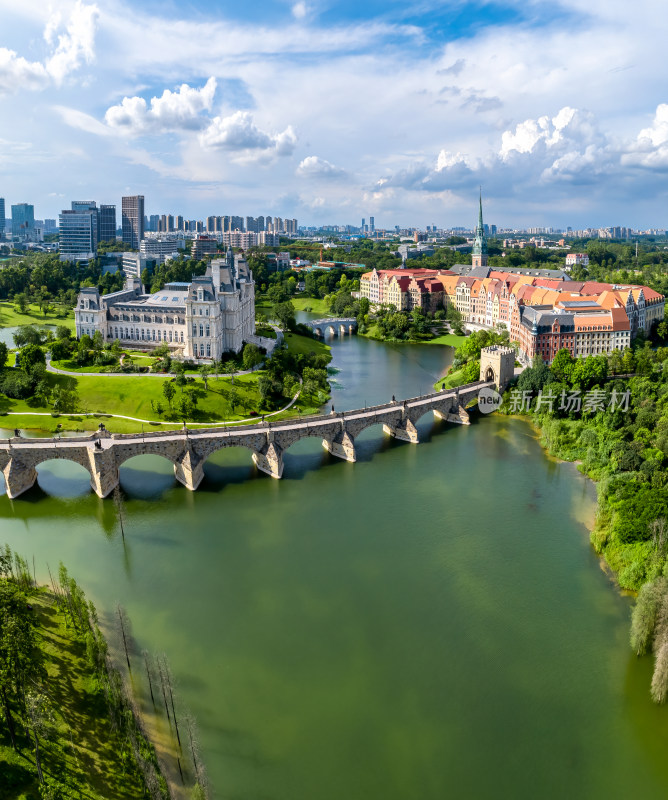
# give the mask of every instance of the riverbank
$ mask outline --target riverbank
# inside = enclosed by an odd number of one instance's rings
[[[89,610],[82,592],[73,582],[54,590],[35,587],[26,564],[23,571],[0,579],[0,602],[5,620],[10,616],[23,619],[34,636],[36,648],[23,665],[27,694],[24,708],[18,695],[9,700],[15,728],[16,749],[12,749],[6,713],[0,731],[0,797],[85,797],[89,800],[106,800],[110,797],[131,800],[146,795],[147,786],[154,785],[149,797],[167,797],[166,786],[159,769],[153,747],[144,734],[113,668],[106,657],[107,647]],[[10,677],[14,666],[2,678],[3,690],[10,692]],[[13,646],[18,654],[23,641],[27,647],[31,634],[26,632],[28,638],[15,640]],[[42,794],[46,786],[52,794]]]

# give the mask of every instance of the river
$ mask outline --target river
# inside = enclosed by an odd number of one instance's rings
[[[358,438],[356,465],[331,458],[314,439],[297,443],[286,453],[284,478],[278,482],[255,471],[246,450],[218,454],[207,463],[205,483],[194,494],[175,484],[169,463],[145,456],[127,463],[120,472],[125,496],[125,543],[119,533],[112,504],[90,493],[87,474],[78,466],[56,461],[41,467],[38,486],[16,502],[0,496],[1,538],[44,569],[62,560],[107,613],[119,601],[127,608],[140,647],[167,654],[177,679],[180,697],[197,718],[214,797],[277,800],[440,800],[444,798],[665,798],[668,793],[668,711],[649,702],[650,659],[636,660],[628,646],[629,601],[613,588],[589,545],[587,528],[594,515],[595,491],[573,466],[547,459],[526,422],[491,416],[464,428],[422,418],[420,446],[389,440],[377,426]],[[451,357],[449,349],[433,346],[390,346],[355,336],[333,342],[334,387],[332,401],[339,410],[428,391]]]

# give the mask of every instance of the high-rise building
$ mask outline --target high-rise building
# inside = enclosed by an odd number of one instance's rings
[[[122,240],[132,249],[138,249],[141,239],[144,238],[144,196],[129,196],[122,198]]]
[[[148,230],[153,232],[157,232],[158,230],[159,219],[159,215],[155,214],[150,216]]]
[[[170,214],[170,215],[167,216],[167,231],[169,232],[173,232],[174,230],[174,216]]]
[[[5,199],[0,197],[0,240],[4,239],[6,222],[5,209]]]
[[[230,216],[230,230],[244,231],[244,222],[242,216]]]
[[[63,210],[59,216],[59,240],[60,260],[86,263],[96,256],[99,239],[99,212],[94,201],[72,201],[71,210]]]
[[[116,205],[101,205],[99,211],[99,241],[116,242]]]
[[[12,235],[23,240],[28,240],[33,237],[35,224],[34,215],[34,206],[26,203],[11,205],[12,217]]]
[[[369,221],[369,231],[374,233],[375,229],[375,218],[372,216],[370,216]]]
[[[185,231],[184,223],[184,219],[182,215],[177,215],[175,219],[175,226],[177,231],[181,231],[181,232]]]
[[[257,219],[257,232],[261,232],[265,231],[265,220],[264,216],[259,216]]]

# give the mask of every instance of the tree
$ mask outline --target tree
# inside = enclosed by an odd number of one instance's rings
[[[6,364],[8,359],[8,350],[7,346],[4,342],[0,342],[0,371],[5,369]]]
[[[251,342],[245,344],[243,352],[243,365],[245,369],[250,370],[261,363],[263,357],[259,347]]]
[[[39,665],[34,628],[34,618],[28,607],[27,598],[10,576],[11,564],[7,565],[7,557],[12,558],[8,547],[0,564],[0,703],[2,707],[2,714],[9,733],[12,746],[16,749],[16,732],[12,704],[18,706],[19,710],[25,710],[24,702],[28,682],[37,672]]]
[[[14,301],[17,305],[19,309],[20,313],[25,314],[28,309],[28,301],[27,297],[25,293],[19,293],[14,295]]]
[[[556,354],[551,365],[551,369],[556,378],[560,381],[569,380],[572,373],[573,367],[575,360],[568,349],[562,348]]]
[[[296,326],[295,308],[291,302],[287,301],[288,302],[281,302],[274,305],[272,311],[273,316],[279,321],[283,330],[291,330]]]
[[[167,401],[171,411],[172,406],[172,402],[176,391],[174,384],[171,380],[168,380],[163,383],[162,390],[164,396]]]
[[[29,373],[36,364],[45,364],[45,356],[43,350],[38,346],[34,344],[29,344],[22,348],[17,355],[17,366],[27,374]]]
[[[178,410],[181,416],[184,420],[192,417],[193,412],[194,408],[192,398],[190,394],[182,394],[179,400]]]
[[[13,336],[15,347],[20,348],[28,344],[39,345],[42,343],[42,335],[39,330],[39,329],[31,325],[20,326]]]
[[[61,340],[70,340],[72,337],[71,329],[66,326],[60,325],[56,327],[56,339]]]
[[[205,389],[205,391],[208,391],[208,378],[212,371],[212,367],[208,365],[202,365],[199,371],[203,381]]]

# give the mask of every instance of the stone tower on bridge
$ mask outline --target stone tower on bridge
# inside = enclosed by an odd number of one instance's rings
[[[516,355],[513,348],[499,345],[495,345],[481,349],[480,366],[480,381],[494,381],[496,387],[499,392],[503,392],[507,387],[514,376],[514,367]]]

